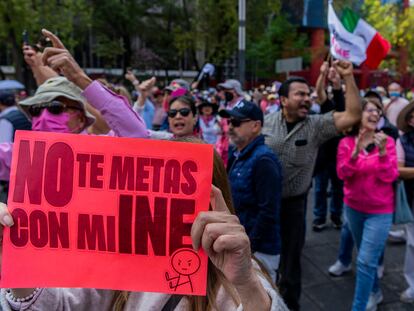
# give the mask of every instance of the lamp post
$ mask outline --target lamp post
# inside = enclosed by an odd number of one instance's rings
[[[238,78],[242,85],[244,85],[245,79],[245,61],[246,39],[246,0],[239,0],[239,4],[238,8],[239,18],[238,41]]]

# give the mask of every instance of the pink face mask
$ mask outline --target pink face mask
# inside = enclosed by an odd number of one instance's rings
[[[32,117],[32,130],[37,131],[53,132],[62,133],[72,133],[68,126],[68,122],[70,117],[69,113],[65,112],[56,115],[51,113],[46,109],[44,109],[38,117]]]

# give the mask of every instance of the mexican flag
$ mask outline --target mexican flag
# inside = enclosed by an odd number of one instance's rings
[[[381,36],[376,30],[357,15],[356,13],[349,9],[344,9],[342,20],[339,20],[335,12],[331,3],[329,3],[328,14],[328,24],[330,32],[331,44],[330,50],[332,55],[337,59],[348,60],[357,65],[365,64],[369,69],[376,69],[388,53],[391,47],[390,43]]]

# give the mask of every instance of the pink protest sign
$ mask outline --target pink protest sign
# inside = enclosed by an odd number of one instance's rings
[[[19,131],[16,135],[14,147],[8,206],[12,214],[15,226],[4,230],[1,287],[84,287],[136,291],[145,291],[197,295],[206,295],[207,255],[201,250],[197,251],[192,250],[190,232],[192,223],[199,212],[208,210],[212,176],[213,149],[209,145],[149,140]]]

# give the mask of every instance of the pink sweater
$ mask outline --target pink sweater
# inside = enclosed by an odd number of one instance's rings
[[[351,158],[356,142],[356,138],[352,136],[343,138],[338,146],[337,161],[337,169],[338,177],[344,181],[344,202],[350,207],[360,212],[371,214],[389,214],[394,212],[394,192],[393,183],[398,177],[398,167],[395,144],[394,140],[388,136],[386,147],[386,155],[380,157],[378,147],[369,153],[364,150],[360,152],[356,159]]]

